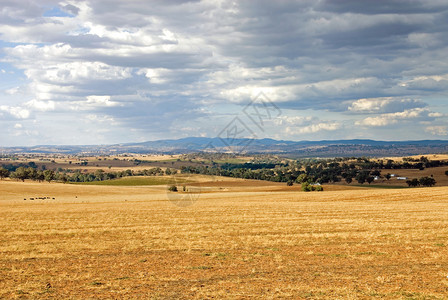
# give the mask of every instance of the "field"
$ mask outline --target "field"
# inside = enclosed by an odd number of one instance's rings
[[[448,187],[393,190],[337,187],[326,187],[326,191],[318,193],[299,192],[299,186],[287,187],[282,184],[223,178],[214,178],[209,182],[201,176],[193,186],[201,186],[191,206],[178,206],[164,186],[99,186],[0,181],[0,298],[84,299],[88,298],[205,299],[253,299],[266,298],[323,299],[334,298],[444,299],[448,294]],[[29,197],[50,197],[50,199],[29,201]],[[191,195],[179,193],[178,197]]]

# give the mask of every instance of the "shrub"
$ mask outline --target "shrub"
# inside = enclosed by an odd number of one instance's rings
[[[312,191],[312,187],[309,183],[305,182],[303,184],[302,182],[301,189],[301,190],[307,192]]]
[[[426,187],[430,187],[435,185],[436,183],[435,179],[430,177],[423,177],[419,179],[420,186],[421,185]]]
[[[169,187],[168,190],[172,192],[177,192],[178,191],[177,186],[173,185]]]
[[[323,187],[320,185],[316,186],[313,187],[315,191],[323,191]]]

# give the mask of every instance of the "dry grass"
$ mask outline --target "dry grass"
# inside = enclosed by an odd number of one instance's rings
[[[239,299],[281,298],[310,299],[364,298],[443,299],[448,293],[448,187],[395,190],[348,190],[313,193],[297,192],[299,188],[280,190],[280,186],[261,183],[257,186],[232,180],[208,184],[201,178],[202,187],[208,193],[202,193],[195,204],[187,208],[175,206],[169,201],[164,187],[122,187],[0,182],[0,298],[36,298],[85,299],[89,298],[204,299],[216,298]],[[23,197],[51,195],[55,200],[23,201]]]

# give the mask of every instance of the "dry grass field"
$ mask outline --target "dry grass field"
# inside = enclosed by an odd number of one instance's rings
[[[174,205],[164,186],[99,186],[0,181],[0,298],[35,299],[213,299],[368,299],[372,298],[401,299],[446,299],[448,294],[448,187],[389,190],[381,189],[326,187],[326,191],[318,193],[299,192],[300,186],[288,187],[274,183],[215,178],[212,183],[201,177],[200,182],[201,193],[193,205],[184,207]],[[29,201],[29,197],[50,197],[50,199]]]

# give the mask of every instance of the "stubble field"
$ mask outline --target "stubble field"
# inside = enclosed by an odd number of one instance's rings
[[[201,191],[193,205],[186,207],[173,205],[173,196],[166,193],[166,186],[123,187],[119,186],[88,186],[0,181],[0,298],[43,298],[72,299],[104,298],[189,299],[254,299],[267,298],[322,299],[335,298],[446,299],[448,292],[448,187],[391,190],[365,189],[330,190],[319,193],[301,193],[298,186],[286,188],[272,183],[233,180],[208,182],[201,179]],[[50,197],[50,199],[29,201],[29,197]]]

